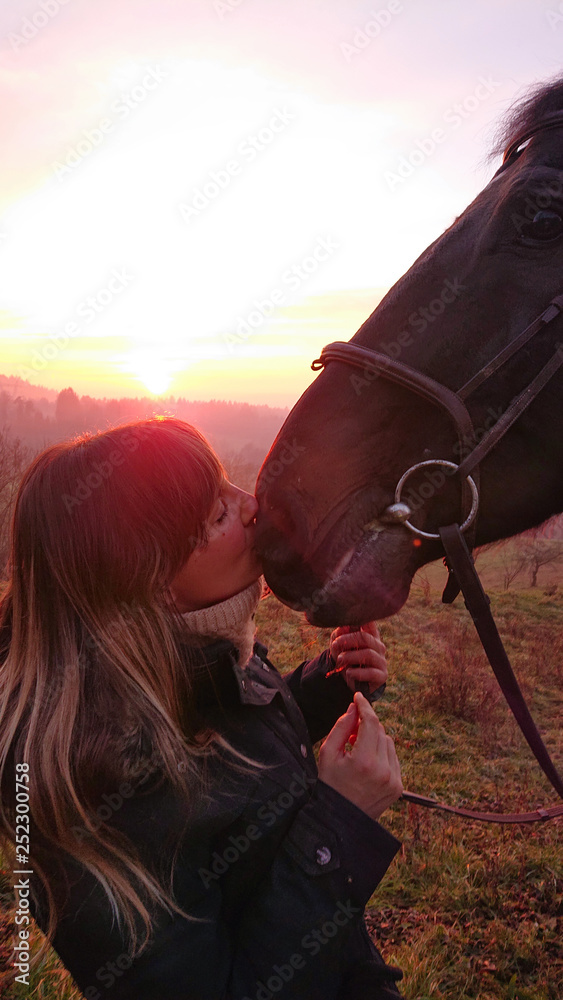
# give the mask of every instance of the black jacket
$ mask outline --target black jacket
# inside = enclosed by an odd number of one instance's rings
[[[267,649],[257,642],[247,668],[240,670],[233,645],[222,641],[205,650],[207,683],[201,689],[200,706],[234,746],[267,766],[247,773],[233,771],[224,761],[215,762],[210,795],[188,811],[163,781],[142,782],[134,795],[124,797],[108,789],[107,808],[114,809],[111,822],[131,838],[149,865],[159,858],[168,862],[179,842],[174,885],[176,900],[196,921],[159,911],[154,937],[139,957],[131,959],[123,935],[112,920],[106,898],[94,878],[71,862],[64,866],[72,885],[69,902],[54,939],[55,949],[88,1000],[334,1000],[397,997],[394,981],[401,974],[385,965],[367,935],[362,911],[400,846],[397,840],[348,800],[318,778],[312,743],[325,736],[349,703],[352,694],[341,676],[324,677],[333,662],[327,651],[282,678],[267,658]],[[39,925],[43,925],[42,913],[36,910]]]

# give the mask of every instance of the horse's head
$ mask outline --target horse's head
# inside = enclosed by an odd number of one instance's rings
[[[563,320],[556,319],[474,391],[466,402],[474,427],[466,441],[443,408],[376,372],[368,363],[363,370],[333,359],[291,411],[262,469],[257,486],[260,509],[257,536],[268,582],[280,599],[301,610],[316,624],[356,623],[393,614],[405,602],[415,569],[442,554],[440,542],[414,536],[402,523],[389,523],[384,512],[394,502],[396,485],[408,468],[431,458],[460,463],[555,352],[563,350]],[[510,146],[502,168],[453,225],[420,256],[355,335],[350,343],[378,350],[456,392],[521,332],[563,288],[563,84],[562,80],[541,88],[517,108],[505,129],[502,146]],[[475,542],[479,545],[522,531],[563,510],[563,380],[559,371],[481,463],[480,507]],[[405,484],[403,498],[412,511],[411,523],[428,533],[465,517],[467,499],[456,474],[441,466],[423,466]]]

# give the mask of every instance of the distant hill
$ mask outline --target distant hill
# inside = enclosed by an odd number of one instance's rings
[[[0,373],[0,391],[8,392],[13,399],[19,396],[25,399],[37,400],[42,399],[46,399],[50,402],[55,402],[58,395],[58,392],[39,385],[35,385],[17,376],[7,376]]]
[[[538,537],[550,540],[558,540],[563,539],[563,514],[559,514],[553,516],[538,527],[527,532],[522,533],[526,536]]]
[[[20,378],[0,375],[0,432],[4,429],[10,438],[19,438],[24,445],[36,452],[49,444],[74,437],[86,432],[95,433],[117,425],[160,415],[175,416],[198,427],[210,441],[231,473],[237,476],[241,485],[252,484],[263,460],[287,415],[289,409],[223,400],[197,401],[171,397],[155,399],[151,397],[95,398],[87,395],[79,396],[70,386],[58,392],[34,385]]]

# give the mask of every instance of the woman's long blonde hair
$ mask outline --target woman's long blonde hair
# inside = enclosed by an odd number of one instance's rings
[[[201,774],[202,763],[218,744],[213,737],[202,738],[201,723],[192,708],[190,672],[179,652],[167,587],[198,544],[205,541],[205,523],[218,494],[223,475],[221,464],[199,431],[174,418],[154,418],[50,447],[38,456],[24,475],[13,516],[9,582],[0,603],[0,649],[5,657],[0,672],[0,840],[5,850],[13,850],[16,817],[15,764],[29,764],[32,830],[30,862],[43,882],[49,914],[47,938],[51,939],[59,914],[56,881],[43,859],[65,854],[86,867],[103,886],[116,917],[124,922],[133,949],[137,948],[138,919],[143,920],[146,942],[152,925],[148,906],[154,903],[178,910],[163,880],[146,868],[130,841],[109,824],[93,819],[104,791],[117,789],[123,781],[123,763],[117,751],[127,720],[135,722],[158,770],[184,798]]]

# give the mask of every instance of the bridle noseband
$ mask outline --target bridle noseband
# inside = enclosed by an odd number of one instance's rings
[[[312,363],[312,370],[319,370],[331,361],[338,361],[360,368],[367,374],[382,377],[412,391],[446,411],[456,428],[460,451],[466,450],[467,442],[477,441],[474,425],[465,403],[472,392],[486,381],[520,350],[541,330],[563,312],[563,293],[553,298],[545,310],[521,332],[517,337],[482,368],[456,392],[405,364],[372,349],[351,343],[335,342],[324,347],[319,358]],[[470,478],[470,473],[478,473],[479,464],[532,402],[563,364],[563,345],[558,345],[552,357],[524,390],[513,398],[502,415],[459,464],[440,459],[432,459],[414,464],[403,474],[395,490],[395,503],[402,502],[401,491],[406,480],[421,467],[433,464],[447,467],[462,479],[469,479],[471,507],[462,526],[464,531],[474,523],[479,502],[477,476]],[[426,532],[399,518],[414,533],[425,538],[440,538],[439,534]]]
[[[479,581],[470,552],[461,532],[470,532],[473,538],[479,501],[479,465],[563,365],[563,345],[557,345],[554,354],[522,392],[513,397],[503,414],[458,464],[443,459],[431,459],[416,463],[401,476],[395,491],[395,502],[378,516],[382,522],[402,524],[412,532],[426,539],[441,539],[450,576],[442,599],[449,604],[461,589],[492,667],[510,707],[540,766],[559,795],[563,798],[563,782],[552,761],[528,710],[489,609],[489,601]],[[477,435],[465,402],[471,394],[563,312],[563,293],[554,297],[545,309],[508,345],[455,392],[428,376],[382,353],[354,343],[336,342],[327,345],[311,366],[316,372],[334,360],[359,368],[371,376],[382,377],[412,391],[445,411],[455,426],[461,455],[466,450],[467,442],[477,442]],[[402,490],[408,478],[421,468],[431,465],[447,467],[450,474],[459,476],[462,486],[462,506],[467,510],[462,523],[443,526],[436,532],[424,532],[409,521],[410,511],[402,499]],[[507,148],[499,173],[508,168],[523,152],[524,144],[541,132],[563,126],[563,112],[557,112],[518,136]],[[497,822],[529,821],[563,814],[563,805],[531,814],[496,817]],[[478,819],[495,819],[495,814],[485,814],[445,807],[452,811]],[[406,792],[404,797],[421,804],[437,807],[438,802]]]

